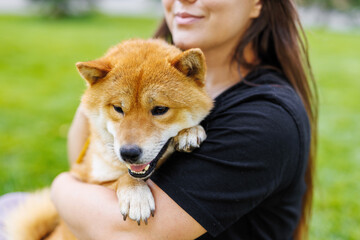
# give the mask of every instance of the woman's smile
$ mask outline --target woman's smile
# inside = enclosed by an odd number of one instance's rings
[[[176,13],[175,14],[175,19],[174,17],[175,23],[175,24],[180,25],[190,25],[199,21],[204,18],[202,17],[204,16],[200,16],[196,15],[186,12],[178,12]]]
[[[201,48],[204,52],[213,50],[223,45],[231,46],[229,48],[233,49],[253,19],[257,17],[260,11],[254,1],[245,0],[199,0],[195,1],[175,0],[162,0],[165,12],[165,17],[172,36],[173,43],[178,47],[182,49],[187,49],[196,47]]]

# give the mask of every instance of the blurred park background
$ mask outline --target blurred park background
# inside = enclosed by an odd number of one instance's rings
[[[87,0],[0,0],[0,195],[11,191],[29,191],[49,185],[56,175],[68,169],[66,146],[67,132],[85,86],[75,68],[75,62],[89,60],[99,57],[111,46],[122,40],[135,37],[144,38],[151,37],[161,18],[160,1],[152,0],[107,0],[101,1]],[[360,240],[360,61],[360,0],[299,0],[301,17],[305,25],[310,47],[310,56],[318,86],[320,100],[319,145],[314,207],[310,239],[330,240],[341,239]]]

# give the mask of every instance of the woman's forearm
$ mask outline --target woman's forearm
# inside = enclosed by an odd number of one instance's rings
[[[76,161],[89,135],[89,125],[88,120],[82,110],[81,104],[77,110],[74,118],[68,133],[68,140],[67,145],[68,153],[68,157],[70,164],[71,164]]]
[[[61,173],[54,181],[52,185],[51,192],[52,199],[62,219],[66,222],[68,227],[74,234],[80,240],[84,239],[89,240],[105,239],[109,240],[116,239],[125,239],[129,240],[136,239],[168,239],[181,240],[194,239],[205,233],[205,229],[173,201],[173,200],[149,179],[148,182],[155,199],[156,207],[155,218],[151,217],[146,225],[142,222],[141,226],[138,226],[137,222],[130,219],[124,221],[119,209],[118,201],[114,191],[98,185],[89,184],[78,181],[68,173]]]
[[[96,185],[86,184],[76,180],[68,173],[62,173],[53,182],[51,190],[51,197],[61,217],[75,236],[79,239],[112,239],[115,235],[114,228],[112,225],[113,222],[123,222],[121,214],[114,214],[114,209],[117,209],[117,202],[115,192],[109,189]]]

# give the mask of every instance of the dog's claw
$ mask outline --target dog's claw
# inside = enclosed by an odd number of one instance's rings
[[[127,215],[128,214],[122,214],[123,216],[123,220],[126,221]]]
[[[148,226],[148,221],[146,217],[144,220],[146,226],[147,224]]]
[[[137,223],[139,227],[140,225],[140,220],[137,220]]]
[[[151,210],[151,216],[154,217],[154,214],[155,210]]]

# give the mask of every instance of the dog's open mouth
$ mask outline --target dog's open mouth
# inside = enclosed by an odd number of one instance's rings
[[[157,161],[155,162],[154,160],[150,162],[151,163],[136,165],[138,164],[126,164],[128,168],[129,173],[132,177],[140,179],[148,178],[153,172],[155,170]]]
[[[170,142],[171,142],[172,138],[170,138],[162,148],[159,152],[157,156],[150,162],[143,164],[126,164],[126,165],[128,168],[129,174],[133,177],[139,179],[144,179],[142,180],[149,178],[154,171],[158,162],[166,151]]]

